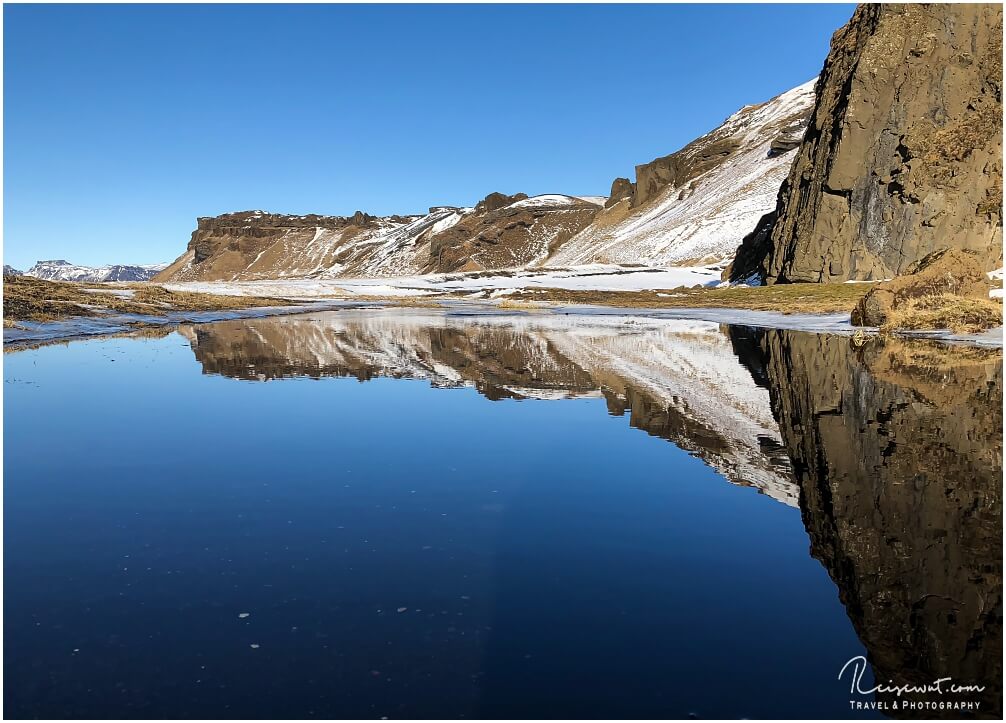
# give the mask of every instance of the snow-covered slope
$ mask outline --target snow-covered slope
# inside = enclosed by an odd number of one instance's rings
[[[744,108],[728,118],[723,125],[668,157],[637,167],[637,181],[630,196],[609,204],[594,222],[557,250],[546,263],[550,266],[566,266],[590,263],[643,263],[657,266],[731,258],[745,235],[752,231],[761,216],[775,208],[776,196],[793,160],[792,150],[801,136],[814,99],[814,81],[810,81],[765,103]]]
[[[4,264],[3,269],[3,276],[19,276],[23,274],[23,272],[9,265]]]
[[[165,268],[168,264],[142,265],[111,265],[99,267],[91,267],[75,265],[63,260],[38,261],[25,275],[46,280],[57,281],[90,282],[105,282],[144,281],[148,280]]]

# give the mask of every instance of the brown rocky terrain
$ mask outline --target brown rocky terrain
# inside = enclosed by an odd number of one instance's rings
[[[3,284],[3,311],[5,328],[23,326],[23,322],[40,323],[71,320],[75,318],[107,318],[126,314],[154,317],[180,311],[217,311],[269,306],[274,307],[291,305],[289,301],[277,298],[228,296],[168,290],[156,285],[141,283],[119,283],[112,285],[85,284],[73,282],[53,282],[25,275],[6,277]],[[11,339],[5,334],[5,344]]]
[[[1002,711],[1002,350],[953,348],[926,341],[876,338],[860,346],[848,338],[770,330],[758,331],[742,356],[769,388],[774,412],[800,488],[800,506],[811,541],[811,552],[828,569],[857,632],[867,649],[877,682],[926,683],[941,678],[987,686],[980,696],[982,717],[997,717]]]
[[[212,281],[292,277],[309,278],[334,267],[352,266],[360,254],[359,244],[353,242],[371,238],[382,230],[407,224],[408,219],[396,217],[378,219],[360,211],[349,217],[310,215],[298,216],[249,211],[199,218],[185,253],[153,279],[157,281]]]
[[[430,239],[430,258],[425,271],[437,272],[524,268],[545,258],[551,250],[561,245],[592,222],[600,209],[597,204],[574,197],[564,196],[540,197],[549,200],[537,202],[523,194],[512,196],[492,194],[475,207],[475,212],[467,215],[453,226]]]
[[[373,276],[524,267],[546,257],[551,247],[561,243],[591,222],[600,207],[598,203],[568,196],[543,196],[529,199],[524,193],[511,196],[493,192],[473,208],[434,207],[426,215],[375,217],[360,211],[350,217],[309,215],[295,216],[252,211],[200,218],[185,253],[153,280],[158,281],[226,281],[277,278],[309,278],[343,276]]]
[[[808,282],[885,279],[904,273],[910,265],[943,246],[974,251],[986,272],[1002,265],[1002,6],[997,4],[859,5],[850,22],[836,33],[816,88],[816,106],[792,168],[779,193],[776,211],[744,240],[730,277],[738,281],[756,271],[768,281]]]

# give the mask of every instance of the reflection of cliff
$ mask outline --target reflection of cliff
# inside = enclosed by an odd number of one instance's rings
[[[708,323],[611,317],[574,320],[558,315],[455,316],[436,311],[397,309],[393,313],[340,311],[293,317],[225,322],[183,328],[204,371],[253,381],[293,376],[350,376],[363,380],[378,376],[429,380],[435,386],[472,386],[489,399],[603,396],[612,415],[630,411],[630,425],[671,441],[699,457],[734,483],[754,487],[794,507],[797,497],[765,389],[758,387],[732,352],[730,342],[717,325]]]
[[[812,542],[812,552],[828,569],[859,635],[868,650],[877,682],[922,683],[949,676],[957,682],[985,685],[980,714],[1001,714],[1002,646],[1002,351],[950,348],[933,343],[875,339],[858,348],[847,338],[767,330],[755,335],[754,348],[748,347],[749,363],[765,374],[771,390],[773,408],[800,487],[802,514]]]

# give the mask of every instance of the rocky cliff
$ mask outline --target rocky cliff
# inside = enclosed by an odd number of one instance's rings
[[[412,219],[378,219],[360,211],[349,217],[315,215],[296,216],[255,211],[246,211],[199,218],[185,253],[160,274],[156,280],[226,280],[315,276],[332,268],[339,268],[353,261],[361,244],[382,233],[407,226]]]
[[[743,242],[731,276],[735,281],[756,272],[771,282],[870,280],[894,277],[932,251],[948,247],[977,251],[987,271],[1002,265],[1002,6],[965,4],[860,5],[847,25],[837,32],[816,87],[816,106],[793,166],[780,191],[774,215],[767,218]]]
[[[546,258],[551,247],[564,241],[591,222],[600,207],[600,201],[560,195],[533,196],[492,193],[472,208],[434,207],[425,215],[376,217],[359,211],[351,217],[309,215],[295,216],[252,211],[200,218],[185,253],[156,278],[160,281],[225,281],[273,278],[308,278],[346,276],[386,276],[439,272],[524,267]]]

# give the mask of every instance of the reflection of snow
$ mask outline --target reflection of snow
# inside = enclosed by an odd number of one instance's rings
[[[227,359],[230,349],[251,347],[263,367],[239,372],[257,378],[297,375],[371,375],[425,379],[438,387],[490,386],[514,398],[545,400],[605,396],[642,406],[633,410],[633,425],[666,438],[697,456],[734,483],[751,486],[791,506],[797,505],[797,490],[785,465],[770,455],[783,444],[771,412],[768,391],[758,386],[733,353],[731,342],[716,323],[689,320],[644,318],[613,314],[599,316],[495,313],[476,316],[460,316],[431,309],[368,309],[308,314],[292,317],[199,326],[198,342],[191,334],[197,356],[207,365]],[[435,342],[451,331],[459,334],[446,351]],[[233,373],[223,364],[223,373]]]

